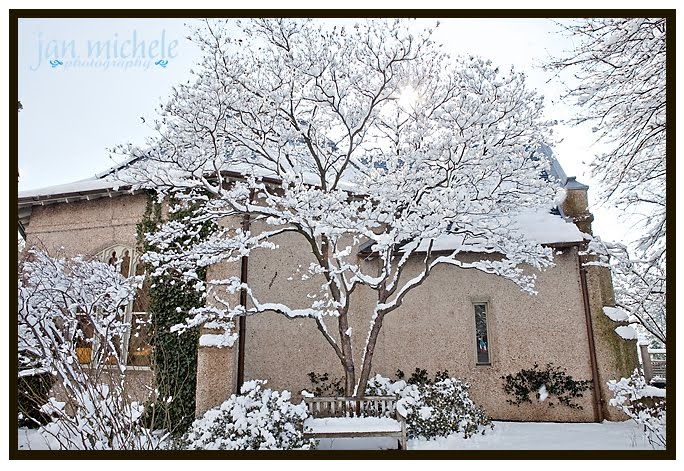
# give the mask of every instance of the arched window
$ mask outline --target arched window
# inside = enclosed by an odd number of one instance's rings
[[[134,299],[127,305],[123,314],[125,323],[128,327],[122,338],[115,338],[114,343],[120,359],[125,365],[135,367],[150,367],[152,348],[150,344],[149,331],[150,319],[148,311],[149,299],[149,282],[147,277]],[[140,254],[134,248],[123,245],[115,245],[101,252],[96,258],[108,264],[115,270],[119,272],[125,277],[144,274],[144,265],[140,259]],[[84,338],[80,343],[77,338],[77,348],[79,359],[82,363],[90,363],[91,350]],[[81,326],[80,330],[88,336],[88,326]]]

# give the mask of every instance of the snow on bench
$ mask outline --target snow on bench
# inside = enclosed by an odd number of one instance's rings
[[[400,449],[406,449],[406,435],[405,416],[397,406],[397,398],[392,396],[369,396],[364,398],[344,397],[305,397],[304,401],[307,406],[311,416],[304,423],[305,431],[304,435],[308,438],[333,438],[382,437],[396,438]]]

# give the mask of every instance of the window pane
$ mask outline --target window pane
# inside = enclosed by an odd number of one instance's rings
[[[476,335],[477,363],[490,363],[489,356],[489,348],[487,332],[486,304],[474,304],[475,313]]]
[[[150,286],[149,276],[145,276],[143,283],[141,287],[136,294],[136,296],[133,302],[133,308],[132,308],[134,312],[144,312],[148,311],[149,301],[149,284]],[[144,275],[144,265],[142,262],[138,262],[135,268],[135,275]]]
[[[90,364],[92,357],[92,341],[94,333],[94,328],[92,324],[85,315],[77,315],[77,326],[74,340],[75,344],[76,352],[79,363],[86,364]]]
[[[128,365],[135,366],[150,366],[150,356],[152,349],[150,342],[148,328],[149,330],[149,317],[148,313],[142,312],[133,312],[131,319],[131,328],[128,349]]]
[[[113,346],[107,345],[103,345],[103,350],[104,354],[103,356],[105,364],[111,364],[113,365],[117,363],[117,357],[121,360],[121,337],[118,335],[112,335],[111,340]]]
[[[121,349],[122,341],[124,314],[123,310],[120,310],[117,316],[108,324],[101,324],[106,334],[98,337],[100,344],[96,353],[96,357],[101,358],[104,364],[117,364],[117,358],[122,359],[122,347]]]

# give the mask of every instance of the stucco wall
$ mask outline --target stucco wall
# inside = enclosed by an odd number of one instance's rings
[[[612,395],[607,386],[607,381],[630,376],[634,369],[638,367],[638,361],[636,349],[636,340],[626,340],[617,335],[615,328],[623,323],[614,322],[603,313],[603,306],[614,306],[615,300],[610,268],[591,264],[596,261],[591,255],[582,255],[582,263],[586,276],[588,301],[596,353],[596,359],[598,379],[598,385],[602,415],[609,420],[626,420],[627,416],[615,407],[611,407],[608,403]],[[563,205],[563,209],[566,215],[570,216],[583,233],[593,234],[591,224],[594,218],[588,209],[588,195],[587,188],[568,190]]]
[[[615,332],[615,328],[626,323],[613,321],[603,313],[603,306],[614,306],[615,302],[611,276],[608,268],[588,265],[586,269],[589,299],[596,349],[598,374],[601,391],[601,405],[604,417],[609,420],[627,420],[627,416],[617,408],[610,406],[608,402],[612,395],[607,386],[608,381],[630,376],[638,364],[636,340],[625,340]]]
[[[109,197],[88,201],[79,201],[68,203],[61,203],[34,207],[26,233],[28,247],[35,245],[41,246],[51,252],[64,246],[66,255],[95,255],[110,246],[119,244],[136,247],[136,225],[142,218],[146,204],[146,196],[142,194]]]
[[[552,361],[577,379],[591,379],[588,345],[577,262],[577,248],[567,248],[555,255],[555,267],[538,276],[536,297],[523,293],[513,283],[476,271],[443,266],[436,269],[430,279],[408,296],[401,309],[387,315],[375,352],[373,372],[392,377],[398,368],[409,374],[416,368],[426,368],[430,374],[443,369],[470,382],[473,399],[497,419],[591,421],[593,417],[590,392],[580,401],[583,411],[573,411],[565,407],[548,408],[545,404],[519,407],[507,405],[501,376],[530,367],[536,362],[542,365]],[[268,313],[246,319],[245,380],[267,378],[271,387],[297,392],[312,387],[306,374],[312,371],[341,378],[343,368],[311,319],[287,319],[278,314]],[[136,225],[143,216],[147,197],[142,194],[35,207],[27,231],[27,245],[39,244],[50,250],[63,246],[67,254],[94,255],[114,244],[136,245]],[[313,259],[297,236],[289,234],[278,237],[279,250],[257,250],[249,257],[249,283],[263,302],[279,302],[297,307],[308,307],[307,294],[316,293],[323,280],[320,276],[302,281],[303,270]],[[202,411],[219,404],[236,390],[237,349],[199,348],[197,410]],[[606,303],[605,276],[589,273],[588,279],[597,343],[601,383],[632,366],[614,363],[615,352],[631,348],[632,341],[622,344],[599,311],[598,306]],[[376,294],[370,290],[361,288],[355,293],[350,322],[357,370]],[[475,366],[474,312],[472,302],[488,302],[491,366]],[[210,268],[209,276],[218,278],[239,273],[239,262]],[[329,319],[327,328],[337,337],[336,321]],[[135,372],[137,378],[151,377],[151,372]],[[358,261],[368,269],[371,262]]]
[[[197,383],[196,400],[196,412],[198,416],[202,413],[221,404],[232,394],[237,392],[237,343],[233,348],[198,347]],[[222,279],[240,275],[240,262],[236,263],[222,263],[211,266],[207,272],[207,279]],[[239,295],[220,293],[222,298],[236,304],[239,302]],[[213,301],[211,287],[207,297],[207,304],[222,307]],[[223,333],[204,328],[202,333]],[[239,219],[237,218],[233,221],[233,225],[239,224]],[[230,221],[224,221],[224,224],[230,224]]]
[[[409,374],[416,368],[426,368],[431,375],[443,369],[471,383],[472,398],[493,417],[499,419],[593,421],[593,411],[590,392],[578,401],[584,410],[575,411],[563,406],[549,408],[546,404],[516,407],[506,404],[507,395],[503,392],[501,376],[531,367],[536,362],[543,366],[548,362],[564,367],[575,379],[591,379],[591,372],[586,327],[579,278],[576,248],[568,248],[555,256],[555,267],[539,275],[537,283],[538,296],[527,295],[511,282],[478,271],[439,266],[427,281],[408,296],[400,309],[387,315],[377,344],[372,371],[392,378],[398,368]],[[246,332],[245,379],[268,378],[272,387],[297,393],[312,386],[306,374],[312,371],[319,373],[328,372],[333,377],[342,377],[342,368],[339,361],[311,319],[288,319],[279,314],[269,313],[248,318]],[[279,251],[262,250],[253,252],[249,260],[249,283],[263,302],[279,302],[304,308],[307,293],[316,293],[323,280],[315,277],[302,282],[298,266],[306,267],[312,260],[299,243],[296,235],[283,235],[278,238]],[[350,322],[357,370],[360,370],[360,356],[366,337],[375,294],[369,290],[359,289],[354,295]],[[475,366],[474,301],[489,303],[491,366]],[[420,266],[417,260],[406,275],[407,280]],[[329,321],[328,330],[336,333],[336,322]]]

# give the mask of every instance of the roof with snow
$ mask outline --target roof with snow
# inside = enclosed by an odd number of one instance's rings
[[[29,223],[33,207],[54,204],[133,194],[142,190],[135,190],[130,183],[115,179],[116,172],[129,166],[140,158],[136,157],[126,160],[90,178],[74,182],[18,192],[19,229],[22,234]],[[582,235],[578,228],[563,215],[562,210],[559,206],[546,214],[521,214],[516,216],[521,229],[532,239],[542,244],[563,243],[576,243],[583,240]],[[566,190],[588,189],[587,185],[577,182],[574,176],[568,177],[549,146],[543,143],[539,149],[549,160],[550,164],[549,176],[555,177]],[[458,237],[446,234],[435,240],[434,250],[446,250],[459,244]],[[225,172],[229,177],[240,178],[244,175],[239,167]],[[370,247],[362,247],[363,252],[369,251]],[[267,176],[264,181],[271,180]],[[276,178],[272,181],[279,183]]]
[[[583,235],[576,225],[559,214],[552,212],[540,212],[529,210],[524,210],[510,216],[509,227],[523,234],[528,239],[543,245],[552,245],[556,246],[575,245],[583,240]],[[487,246],[482,243],[483,241],[476,238],[470,238],[466,240],[465,236],[461,234],[443,234],[432,241],[432,252],[452,252],[456,250],[467,252],[479,252],[487,250]],[[373,253],[372,247],[376,241],[370,241],[360,246],[360,252],[369,255]],[[422,240],[415,252],[424,253],[428,251],[431,239]],[[402,251],[402,247],[398,246],[395,250]]]

